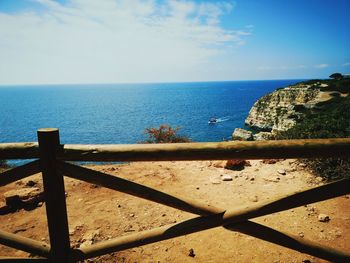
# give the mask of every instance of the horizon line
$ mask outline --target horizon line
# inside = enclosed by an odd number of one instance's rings
[[[145,84],[173,84],[190,83],[194,83],[227,82],[234,82],[257,81],[272,81],[295,80],[307,80],[318,79],[323,80],[329,78],[280,78],[282,79],[277,78],[274,78],[270,79],[252,79],[230,80],[212,80],[204,81],[206,80],[196,81],[161,81],[129,82],[107,82],[103,83],[103,82],[86,83],[80,82],[82,83],[34,83],[30,84],[18,83],[14,83],[4,84],[0,83],[0,87],[9,86],[48,86],[71,85],[122,85]]]

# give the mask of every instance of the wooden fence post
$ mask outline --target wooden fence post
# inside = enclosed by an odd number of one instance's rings
[[[50,262],[68,262],[68,256],[70,249],[69,231],[68,226],[67,213],[63,175],[57,172],[56,165],[56,152],[60,144],[59,137],[59,130],[55,128],[47,128],[43,129],[39,129],[37,133],[38,137],[40,156],[40,161],[42,170],[47,217],[50,241],[51,248],[50,255]]]

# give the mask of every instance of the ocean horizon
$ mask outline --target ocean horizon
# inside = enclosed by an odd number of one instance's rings
[[[144,132],[145,128],[158,127],[164,123],[174,127],[181,127],[181,134],[185,135],[195,142],[202,142],[221,141],[229,138],[235,128],[244,127],[244,121],[254,102],[262,96],[276,89],[300,82],[301,78],[291,80],[220,81],[200,82],[156,83],[91,84],[17,85],[0,85],[0,105],[1,109],[0,132],[0,142],[18,142],[37,141],[36,134],[38,128],[55,127],[60,129],[61,143],[96,144],[106,144],[137,143],[146,139]],[[208,120],[212,117],[218,118],[219,122],[213,125],[208,125]]]

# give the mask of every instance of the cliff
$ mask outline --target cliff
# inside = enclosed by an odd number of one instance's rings
[[[255,103],[251,109],[248,116],[245,121],[245,124],[256,130],[270,132],[287,130],[294,126],[303,116],[305,112],[315,107],[317,103],[330,99],[331,97],[328,92],[320,90],[328,85],[326,84],[318,82],[313,84],[307,84],[302,82],[285,88],[279,89],[262,97],[257,101]]]

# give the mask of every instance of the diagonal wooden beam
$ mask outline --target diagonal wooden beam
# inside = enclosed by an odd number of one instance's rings
[[[240,232],[263,240],[307,254],[320,258],[328,260],[332,262],[350,262],[350,252],[344,252],[327,246],[323,246],[312,241],[302,238],[280,231],[278,231],[267,226],[250,221],[246,221],[238,224],[231,224],[223,226],[227,229]]]
[[[66,176],[76,179],[99,185],[111,189],[136,196],[148,200],[162,204],[188,212],[201,215],[207,215],[224,211],[223,209],[219,209],[209,205],[199,203],[195,201],[170,195],[146,186],[136,183],[114,176],[75,165],[58,161],[57,164],[57,169]]]
[[[107,241],[103,241],[85,248],[77,249],[72,250],[70,257],[75,260],[81,260],[136,247],[153,243],[181,236],[220,226],[225,225],[226,222],[232,219],[225,219],[225,214],[217,214],[203,217],[198,217],[175,224],[170,225],[117,238]],[[255,233],[253,228],[251,231],[246,229],[247,226],[254,225],[256,223],[248,222],[235,222],[234,227],[238,226],[235,230],[254,236],[260,239],[266,240],[277,244],[289,248],[321,258],[329,260],[333,262],[350,262],[350,253],[319,245],[314,242],[305,240],[301,241],[288,234],[280,232],[278,234],[274,232],[274,237],[268,237],[271,231],[264,230],[265,232],[259,234]],[[259,225],[259,229],[266,227]],[[243,228],[239,228],[241,224]]]
[[[36,160],[31,162],[24,165],[13,168],[4,172],[0,173],[0,186],[3,186],[8,184],[25,178],[40,172],[41,170],[39,160]]]
[[[324,185],[286,196],[278,198],[273,201],[259,203],[252,206],[245,206],[224,212],[212,214],[207,216],[197,217],[175,224],[137,233],[127,236],[117,238],[113,240],[100,242],[89,247],[73,251],[71,256],[76,260],[80,260],[135,247],[144,245],[192,233],[201,231],[215,227],[231,224],[237,225],[237,230],[242,222],[246,222],[249,219],[266,215],[297,207],[303,205],[328,199],[346,194],[350,192],[350,178]],[[308,243],[303,246],[304,251],[310,249],[311,254],[314,254],[316,244],[312,243],[308,249]],[[327,254],[338,258],[338,251],[334,251],[324,248],[324,250],[330,252]],[[344,253],[345,257],[350,260],[350,254]],[[323,257],[322,253],[319,257]]]
[[[17,249],[40,256],[44,257],[48,257],[50,253],[50,247],[48,244],[44,243],[28,238],[24,237],[4,231],[0,230],[0,244],[1,244]]]

